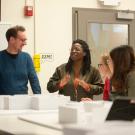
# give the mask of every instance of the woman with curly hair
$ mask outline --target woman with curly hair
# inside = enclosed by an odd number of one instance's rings
[[[88,44],[84,41],[79,39],[75,40],[74,40],[71,47],[70,55],[69,59],[67,63],[63,64],[56,68],[55,72],[48,82],[47,87],[48,91],[52,93],[53,92],[59,91],[59,94],[62,94],[66,96],[70,96],[70,99],[73,101],[81,101],[82,98],[86,98],[91,99],[93,98],[93,95],[101,94],[103,90],[103,88],[99,85],[102,81],[99,71],[91,65],[91,59],[90,52]]]

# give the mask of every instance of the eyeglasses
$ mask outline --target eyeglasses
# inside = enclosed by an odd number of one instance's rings
[[[16,38],[23,42],[26,42],[27,39],[25,37],[24,39],[19,37]]]
[[[110,63],[112,63],[112,61],[113,60],[109,59],[107,61],[108,65]]]
[[[102,66],[104,64],[99,63],[101,64],[98,64],[98,67]]]

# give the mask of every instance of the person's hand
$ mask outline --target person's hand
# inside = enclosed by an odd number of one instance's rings
[[[84,80],[76,79],[75,80],[76,87],[79,85],[85,89],[87,91],[91,90],[90,89],[90,84],[86,83]]]
[[[105,82],[106,77],[110,78],[112,75],[112,74],[108,65],[102,64],[98,64],[98,69],[102,78],[103,82]]]
[[[60,82],[59,85],[60,88],[62,88],[68,83],[70,79],[70,75],[68,74],[66,74]]]
[[[90,84],[87,83],[83,80],[79,80],[79,85],[83,87],[86,91],[89,91],[90,89]]]
[[[79,84],[79,81],[81,81],[77,78],[75,78],[74,83],[74,87],[76,90]]]
[[[100,73],[103,78],[106,74],[106,70],[104,65],[103,64],[99,64],[98,67]]]
[[[81,98],[81,101],[94,101],[90,98]]]

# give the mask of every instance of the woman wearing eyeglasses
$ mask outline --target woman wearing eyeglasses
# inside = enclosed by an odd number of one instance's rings
[[[108,64],[109,56],[110,55],[104,54],[101,56],[100,63],[98,65],[99,71],[101,75],[104,85],[103,96],[103,100],[109,100],[110,90],[111,86],[110,85],[110,79],[112,74]]]

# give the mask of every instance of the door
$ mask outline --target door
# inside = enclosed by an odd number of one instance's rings
[[[89,45],[91,53],[92,65],[96,67],[97,67],[100,57],[102,54],[107,53],[111,50],[110,49],[114,48],[115,46],[128,44],[129,45],[133,46],[134,49],[135,47],[135,37],[134,39],[135,31],[135,23],[134,16],[135,12],[133,11],[121,11],[117,10],[101,9],[87,9],[77,8],[73,8],[73,40],[79,38],[85,40]],[[119,12],[120,13],[123,13],[124,15],[118,17]]]

